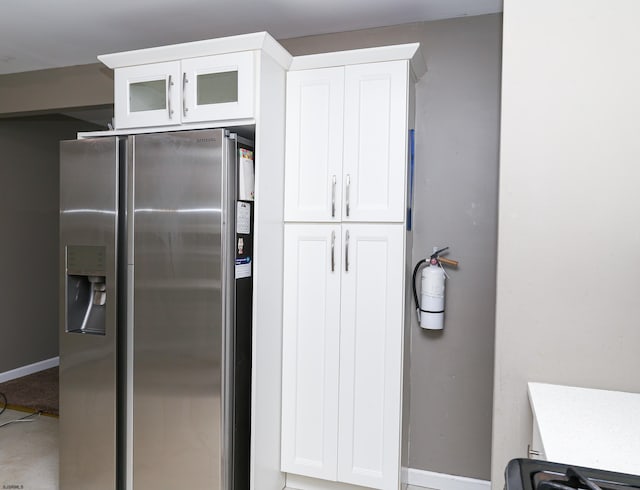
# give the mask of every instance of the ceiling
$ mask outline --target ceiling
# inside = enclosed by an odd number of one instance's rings
[[[96,55],[266,30],[278,39],[423,21],[500,12],[502,8],[502,0],[236,0],[228,2],[217,0],[110,0],[106,1],[86,0],[9,0],[2,3],[2,14],[0,18],[0,74],[4,74],[97,62]]]

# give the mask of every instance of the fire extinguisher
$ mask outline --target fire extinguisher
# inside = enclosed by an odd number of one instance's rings
[[[456,267],[459,262],[440,256],[447,251],[449,247],[441,249],[434,247],[432,255],[429,258],[421,259],[416,265],[413,272],[413,293],[416,306],[416,311],[419,324],[422,328],[433,330],[442,330],[444,325],[445,295],[445,279],[448,277],[444,269],[442,264]],[[427,262],[430,264],[422,270],[421,279],[421,296],[419,301],[416,289],[416,277],[421,266]]]

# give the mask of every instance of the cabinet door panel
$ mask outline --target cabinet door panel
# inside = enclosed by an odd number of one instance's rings
[[[335,480],[337,463],[339,338],[340,292],[340,225],[313,224],[309,225],[286,224],[285,229],[285,245],[283,329],[282,443],[281,466],[282,471],[331,480]],[[332,272],[332,249],[334,259]]]
[[[342,275],[340,359],[340,385],[338,481],[382,489],[397,489],[399,481],[402,378],[402,363],[404,260],[404,229],[402,224],[379,225],[367,224],[344,225],[343,229],[344,251],[345,255]]]
[[[182,109],[182,117],[184,122],[212,121],[219,120],[249,118],[254,116],[254,89],[255,85],[254,54],[252,51],[233,53],[182,60],[182,76],[180,80],[183,92]]]
[[[404,219],[407,157],[407,95],[408,61],[393,61],[389,62],[347,66],[345,72],[344,152],[343,174],[344,220],[353,221],[375,221],[400,222]]]
[[[179,88],[180,61],[173,62],[159,63],[121,68],[115,70],[114,80],[115,94],[115,124],[117,129],[152,126],[181,124]]]
[[[344,74],[344,67],[290,72],[287,76],[287,86],[285,176],[285,221],[340,221],[341,204]]]

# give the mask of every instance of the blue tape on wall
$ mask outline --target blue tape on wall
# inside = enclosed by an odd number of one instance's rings
[[[409,152],[408,150],[409,158],[409,195],[407,211],[407,230],[410,231],[412,230],[412,216],[413,200],[414,178],[415,149],[415,130],[410,128],[409,133]]]

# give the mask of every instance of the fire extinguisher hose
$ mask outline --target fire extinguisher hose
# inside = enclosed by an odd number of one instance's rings
[[[422,264],[426,263],[431,259],[429,258],[424,258],[426,259],[421,259],[416,265],[413,272],[412,287],[413,295],[416,307],[419,311],[420,307],[419,300],[418,298],[416,286],[416,278],[419,270],[422,265]]]

